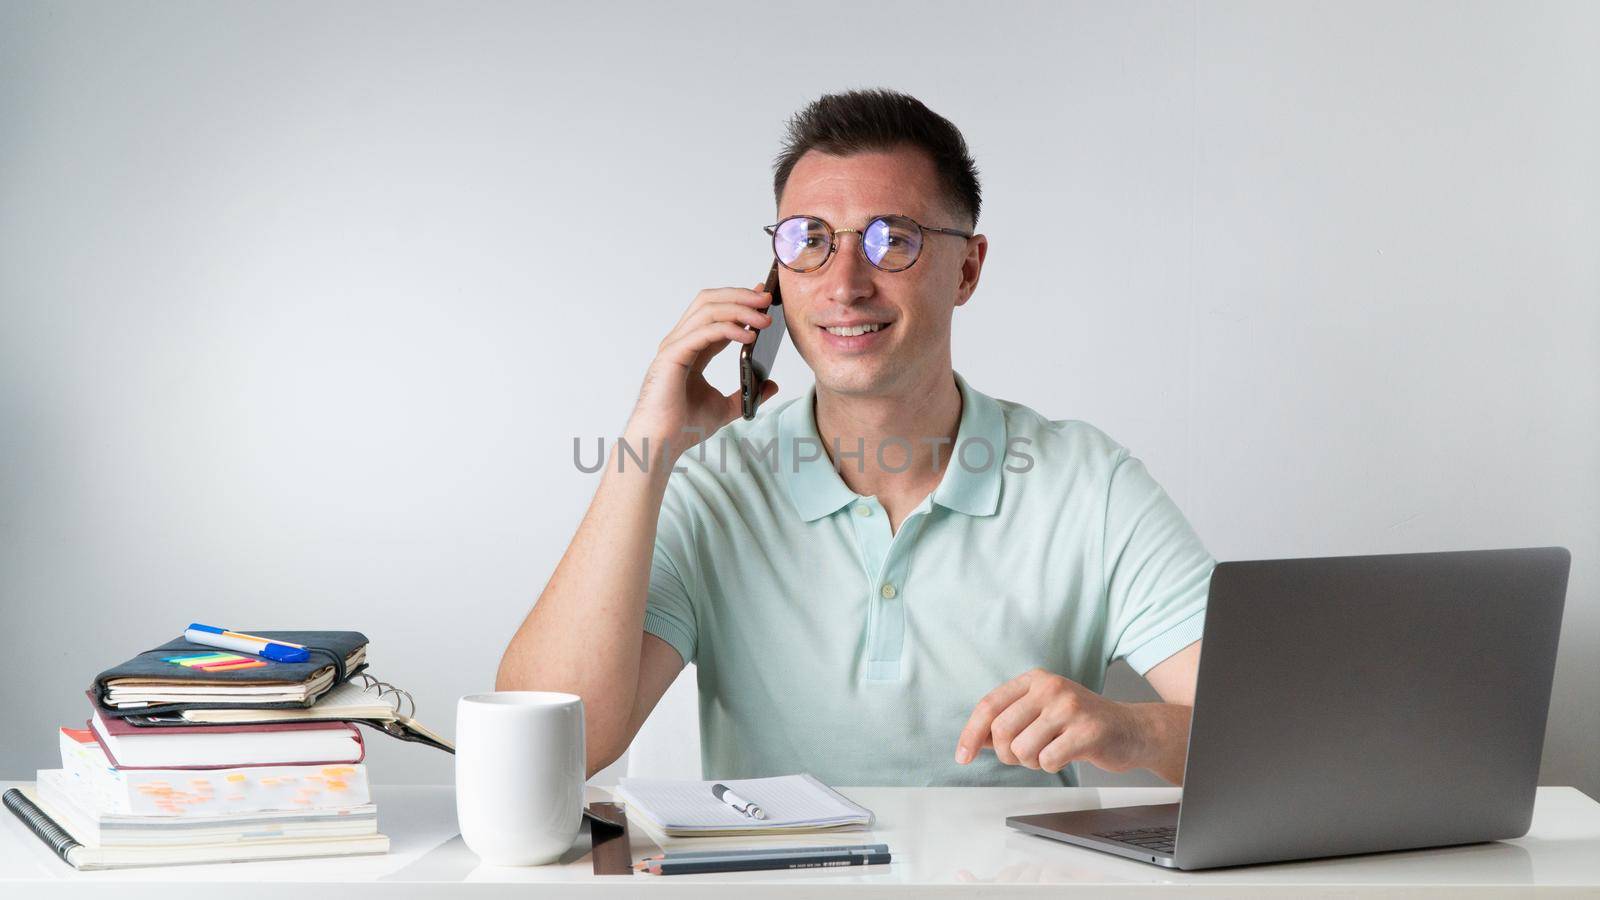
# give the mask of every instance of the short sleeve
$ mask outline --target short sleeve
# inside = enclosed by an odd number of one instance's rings
[[[646,633],[655,635],[673,646],[686,665],[694,661],[697,648],[697,620],[691,588],[694,565],[692,520],[688,504],[683,495],[684,483],[679,473],[674,473],[669,480],[659,517],[651,565],[647,601],[643,626]]]
[[[1201,637],[1211,575],[1216,563],[1175,503],[1138,460],[1120,448],[1108,487],[1103,538],[1103,573],[1108,626],[1108,661],[1123,659],[1141,675]]]

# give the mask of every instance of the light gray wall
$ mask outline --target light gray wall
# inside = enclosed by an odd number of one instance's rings
[[[885,84],[915,93],[964,128],[983,171],[991,254],[978,296],[956,315],[956,365],[985,392],[1100,426],[1143,458],[1222,560],[1561,544],[1575,557],[1543,781],[1600,792],[1600,264],[1599,6],[1585,3],[1213,4],[923,3],[781,8],[774,5],[57,3],[0,1],[0,592],[6,725],[0,732],[0,777],[24,777],[55,759],[54,726],[81,722],[91,676],[200,618],[241,627],[359,628],[371,636],[374,672],[416,692],[424,721],[450,732],[456,696],[490,687],[500,651],[557,562],[597,482],[572,466],[572,437],[616,434],[656,344],[700,287],[754,283],[766,270],[770,162],[784,117],[824,90]],[[369,756],[379,781],[449,781],[446,756],[379,740]],[[790,350],[777,364],[787,396],[807,385]],[[723,358],[712,372],[731,388],[734,364]]]

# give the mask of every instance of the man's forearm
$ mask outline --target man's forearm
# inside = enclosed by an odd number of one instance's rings
[[[663,454],[659,439],[650,438],[647,470],[631,457],[623,456],[624,471],[618,471],[619,448],[614,446],[594,499],[568,548],[536,604],[508,646],[497,674],[496,688],[502,690],[558,690],[577,694],[583,699],[591,770],[607,764],[625,747],[638,685],[644,611],[657,522],[672,461]],[[624,436],[641,456],[643,435]]]
[[[1134,766],[1149,769],[1172,784],[1181,785],[1183,780],[1192,710],[1191,706],[1156,702],[1124,704],[1132,715],[1137,736]]]

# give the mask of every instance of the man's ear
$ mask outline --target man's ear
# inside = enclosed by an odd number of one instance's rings
[[[961,280],[958,286],[956,306],[963,306],[976,290],[987,251],[987,238],[980,233],[968,240],[967,254],[962,261],[960,271]]]

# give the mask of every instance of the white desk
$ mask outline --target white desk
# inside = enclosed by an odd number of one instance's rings
[[[842,792],[876,812],[878,819],[869,840],[888,842],[895,859],[888,865],[834,869],[672,876],[593,876],[586,832],[559,864],[524,869],[483,866],[459,838],[450,786],[393,786],[374,789],[381,830],[393,839],[387,856],[78,872],[58,860],[8,812],[0,812],[0,897],[114,896],[118,898],[173,897],[205,883],[220,886],[205,896],[290,898],[507,897],[696,896],[976,896],[1145,895],[1181,887],[1186,897],[1276,896],[1291,893],[1379,896],[1429,894],[1440,896],[1600,895],[1600,804],[1571,787],[1540,787],[1531,832],[1510,842],[1197,872],[1168,870],[1014,831],[1003,824],[1005,816],[1078,808],[1170,802],[1180,797],[1176,788],[843,788]],[[630,827],[636,859],[658,849],[638,827]],[[606,791],[590,787],[590,800],[610,799]],[[851,831],[851,842],[869,835]]]

